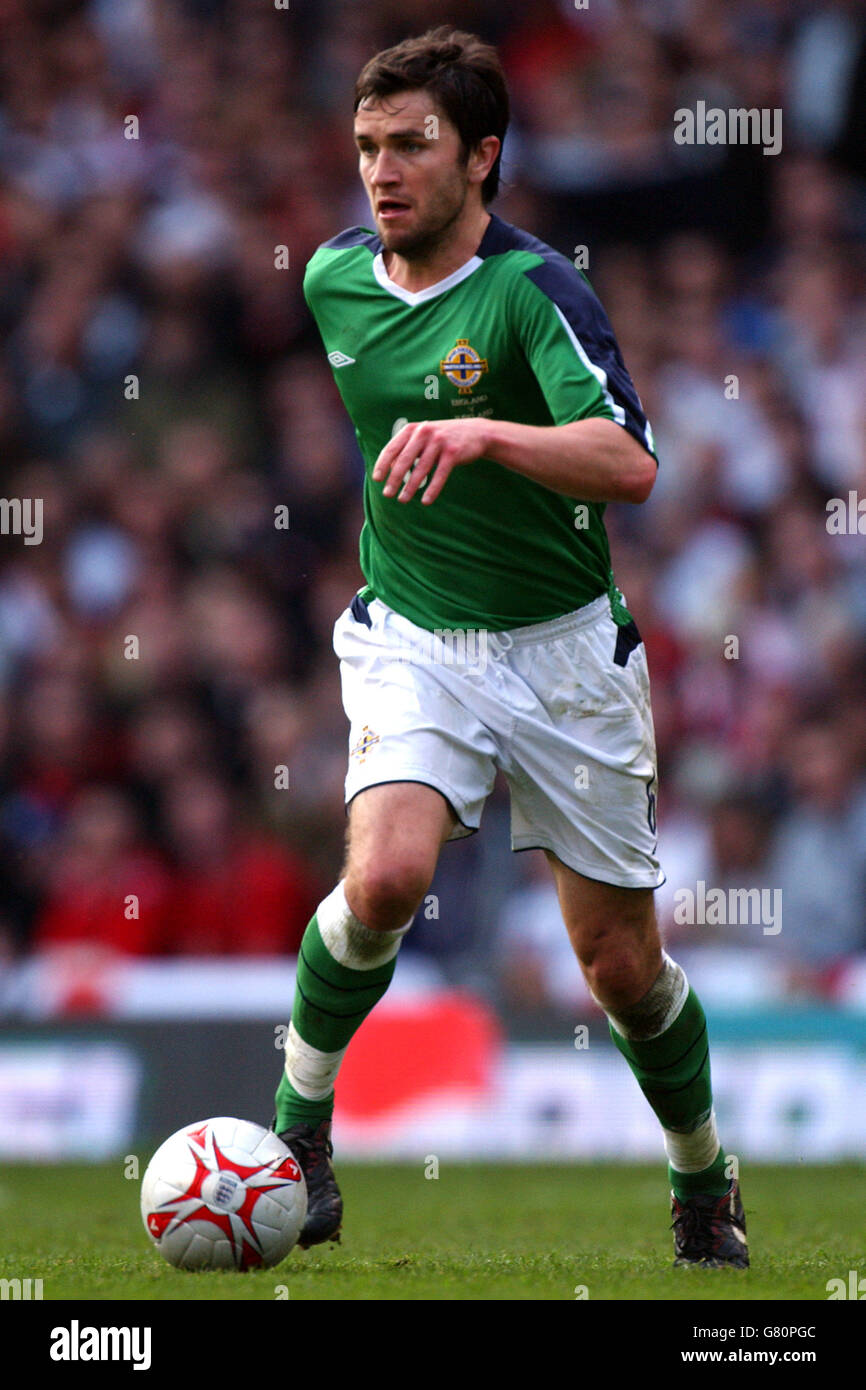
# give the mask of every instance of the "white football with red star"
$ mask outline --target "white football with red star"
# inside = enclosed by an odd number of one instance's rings
[[[152,1157],[142,1181],[141,1208],[145,1228],[157,1249],[172,1266],[188,1270],[247,1269],[273,1266],[281,1262],[297,1242],[306,1217],[307,1191],[303,1173],[288,1147],[272,1132],[255,1123],[227,1116],[191,1123],[167,1139]]]

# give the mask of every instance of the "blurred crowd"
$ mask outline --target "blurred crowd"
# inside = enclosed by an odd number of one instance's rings
[[[305,263],[318,244],[349,224],[369,223],[350,136],[354,76],[378,48],[447,20],[500,44],[515,107],[495,212],[581,260],[607,311],[655,432],[661,471],[648,504],[607,510],[616,575],[648,646],[660,766],[660,853],[669,878],[658,903],[669,941],[775,953],[797,987],[828,992],[842,962],[866,948],[866,514],[858,532],[856,502],[866,491],[866,18],[859,0],[592,0],[588,7],[538,0],[510,8],[490,0],[292,0],[288,8],[256,0],[0,0],[0,453],[3,497],[43,499],[43,542],[0,535],[0,959],[85,942],[137,955],[289,953],[341,867],[346,736],[330,628],[358,586],[361,459],[300,290]],[[497,787],[481,835],[445,849],[433,893],[404,949],[428,955],[450,979],[497,990],[516,1007],[556,1003],[563,932],[539,854],[509,855],[506,793]],[[782,110],[783,151],[675,143],[674,112],[696,104]],[[681,924],[675,894],[697,883],[782,889],[783,927]],[[850,525],[828,530],[827,501],[844,499]]]

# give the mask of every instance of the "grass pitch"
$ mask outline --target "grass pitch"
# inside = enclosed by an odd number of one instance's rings
[[[664,1165],[490,1165],[441,1162],[438,1179],[424,1179],[424,1165],[337,1165],[346,1208],[342,1245],[293,1252],[275,1269],[246,1273],[188,1273],[172,1270],[149,1243],[138,1214],[139,1182],[124,1178],[122,1160],[108,1166],[8,1167],[0,1175],[1,1278],[42,1278],[45,1300],[336,1300],[573,1300],[583,1287],[589,1300],[827,1300],[827,1280],[865,1271],[862,1218],[865,1169],[860,1165],[751,1167],[742,1174],[752,1259],[750,1271],[674,1270]]]

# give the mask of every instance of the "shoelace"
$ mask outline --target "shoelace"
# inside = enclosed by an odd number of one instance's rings
[[[713,1220],[716,1208],[690,1205],[684,1207],[675,1217],[671,1227],[680,1239],[682,1245],[695,1249],[698,1253],[709,1255],[714,1254],[715,1238]]]
[[[330,1159],[333,1154],[333,1146],[331,1140],[317,1141],[315,1136],[308,1138],[300,1135],[292,1137],[292,1144],[301,1149],[305,1156],[313,1160],[314,1166],[318,1166],[324,1158]]]

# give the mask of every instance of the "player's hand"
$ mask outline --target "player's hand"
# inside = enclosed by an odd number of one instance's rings
[[[423,493],[422,502],[428,505],[437,499],[454,467],[474,461],[485,454],[489,442],[488,421],[474,417],[464,419],[408,423],[389,442],[381,452],[374,466],[372,477],[374,481],[385,483],[383,494],[389,497],[396,495],[398,501],[409,502],[426,478],[430,480]]]

